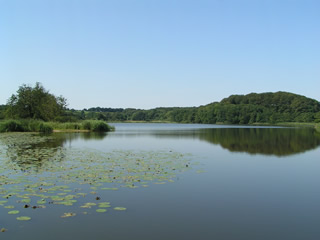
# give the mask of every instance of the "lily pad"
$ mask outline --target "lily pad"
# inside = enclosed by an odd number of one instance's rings
[[[30,203],[31,201],[31,199],[23,199],[19,201],[22,203]]]
[[[9,206],[6,206],[3,208],[12,209],[15,207],[12,205],[7,205]]]
[[[114,210],[119,211],[124,211],[128,208],[122,207],[115,207]]]
[[[155,187],[152,183],[161,184],[172,182],[182,172],[191,169],[190,164],[180,153],[161,151],[136,151],[126,150],[103,152],[92,149],[64,148],[62,143],[52,148],[57,137],[49,136],[42,136],[38,134],[14,133],[14,134],[0,134],[0,158],[2,165],[0,172],[0,200],[0,205],[6,208],[14,208],[15,202],[19,203],[26,208],[44,208],[44,204],[58,210],[62,208],[67,209],[80,199],[86,201],[101,200],[95,203],[81,203],[80,208],[88,208],[88,211],[106,212],[111,206],[110,202],[101,202],[107,195],[100,193],[104,190],[110,190],[111,198],[114,190],[128,191],[125,187],[134,189],[140,187]],[[61,217],[70,217],[82,212],[79,208],[76,213],[66,213]],[[126,211],[125,207],[114,207],[115,211]],[[56,204],[65,206],[56,206]]]
[[[20,221],[27,221],[31,219],[31,217],[25,216],[22,216],[15,218]]]
[[[46,202],[46,200],[44,199],[40,199],[42,200],[38,200],[37,203],[38,204],[45,204]]]
[[[96,212],[102,213],[107,211],[107,209],[96,209]]]
[[[114,190],[115,191],[119,189],[117,188],[112,188],[104,187],[100,189],[103,190]]]
[[[17,214],[21,211],[17,210],[12,210],[14,211],[9,211],[8,214]]]

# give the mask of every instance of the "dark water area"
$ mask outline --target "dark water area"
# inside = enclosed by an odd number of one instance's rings
[[[250,127],[207,125],[173,124],[126,124],[116,123],[116,132],[104,133],[59,133],[46,136],[15,135],[5,134],[0,135],[0,217],[0,228],[6,228],[7,232],[0,232],[0,239],[98,239],[220,239],[224,240],[253,239],[320,239],[320,230],[318,223],[320,216],[320,193],[318,185],[320,181],[320,134],[308,128]],[[27,221],[16,220],[20,215],[32,218]],[[124,207],[124,211],[118,211],[114,207]],[[7,214],[16,209],[19,214]],[[60,217],[72,212],[74,216]],[[106,212],[97,212],[98,209],[106,209]]]

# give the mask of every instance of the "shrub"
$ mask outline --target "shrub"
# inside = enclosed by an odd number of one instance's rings
[[[102,121],[98,121],[94,123],[92,129],[92,131],[99,132],[106,132],[111,130],[111,127],[110,129],[109,125]]]

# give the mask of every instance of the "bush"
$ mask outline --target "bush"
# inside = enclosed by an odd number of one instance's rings
[[[92,127],[92,131],[99,132],[106,132],[111,130],[110,126],[104,122],[102,121],[98,121],[94,123]]]

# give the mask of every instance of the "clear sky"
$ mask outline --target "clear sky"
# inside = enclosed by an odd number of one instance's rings
[[[288,91],[320,100],[320,0],[300,0],[136,0],[0,0],[0,104],[5,104],[8,98],[24,83],[33,85],[40,81],[52,94],[66,96],[70,108],[80,109],[98,106],[102,107],[141,108],[146,109],[164,106],[198,106],[217,101],[232,94],[246,94],[252,92]]]

